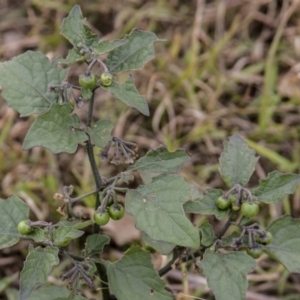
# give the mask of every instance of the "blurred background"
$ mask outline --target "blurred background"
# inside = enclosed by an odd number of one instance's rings
[[[61,22],[75,4],[79,4],[88,24],[101,39],[122,38],[134,28],[155,32],[162,41],[155,43],[156,58],[139,71],[133,72],[135,83],[140,93],[146,96],[152,116],[146,117],[113,99],[111,95],[102,90],[97,91],[96,100],[95,118],[109,118],[116,124],[113,135],[138,144],[140,157],[148,151],[163,144],[171,151],[182,147],[191,154],[191,160],[180,172],[189,183],[197,185],[203,192],[207,187],[227,189],[218,174],[219,158],[223,148],[223,141],[233,134],[238,133],[246,139],[250,147],[256,150],[260,158],[248,187],[256,187],[258,179],[264,178],[272,171],[300,173],[300,0],[293,0],[124,0],[115,1],[107,0],[82,1],[66,0],[0,0],[0,62],[5,61],[28,50],[38,50],[43,52],[51,59],[60,56],[66,57],[70,44],[60,34]],[[36,219],[57,222],[61,216],[55,211],[59,205],[52,197],[54,193],[61,192],[63,185],[74,185],[76,194],[85,194],[95,187],[84,148],[80,147],[74,155],[63,154],[53,155],[45,149],[37,148],[24,152],[22,148],[22,141],[34,118],[28,117],[20,119],[17,113],[10,109],[0,95],[0,198],[6,198],[13,194],[19,195],[31,208],[31,219]],[[268,300],[283,299],[287,300],[300,299],[300,276],[288,273],[283,266],[263,255],[258,261],[255,271],[248,276],[249,284],[247,299]],[[0,251],[0,299],[17,300],[18,276],[25,258],[28,242],[23,241],[13,247]],[[200,273],[188,272],[183,265],[182,270],[172,270],[165,279],[172,290],[177,292],[177,299],[214,299]],[[103,230],[113,238],[105,253],[108,259],[118,259],[133,242],[139,242],[140,236],[131,218],[128,216],[120,222],[111,221]],[[282,214],[290,214],[294,217],[300,217],[300,185],[295,194],[285,198],[279,205],[262,205],[258,221],[265,226]],[[101,175],[108,178],[126,169],[126,165],[113,166],[98,159]],[[59,277],[63,269],[70,263],[64,260],[50,275],[48,281],[59,285],[64,284]],[[75,208],[86,215],[92,214],[93,200],[90,196]],[[85,68],[78,65],[70,67],[69,82],[77,83],[78,76]],[[85,236],[68,246],[71,251],[78,252],[83,248]],[[168,258],[155,253],[153,260],[155,267],[160,269]],[[76,111],[84,122],[87,110],[86,105]],[[217,230],[222,224],[213,218],[208,218]],[[85,297],[101,297],[96,293],[86,290]],[[119,81],[124,81],[129,74],[119,75]],[[192,216],[196,225],[202,217]],[[133,186],[141,182],[137,179]]]

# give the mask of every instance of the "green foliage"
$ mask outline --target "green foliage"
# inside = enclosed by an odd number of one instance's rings
[[[238,299],[242,300],[245,299],[245,294],[248,284],[246,274],[252,271],[255,266],[254,260],[245,254],[240,252],[222,253],[212,252],[208,249],[205,253],[202,261],[198,264],[203,270],[205,276],[207,277],[208,285],[214,292],[216,299],[221,300]]]
[[[58,249],[54,247],[46,247],[44,248],[40,247],[34,248],[30,244],[29,248],[29,252],[25,262],[24,263],[24,267],[21,273],[20,284],[20,300],[28,299],[32,292],[39,287],[47,282],[47,277],[53,267],[59,263],[58,253]]]
[[[58,68],[50,62],[46,56],[40,52],[27,51],[27,52],[7,62],[0,64],[0,83],[3,90],[2,95],[11,107],[20,113],[20,116],[27,116],[33,114],[41,114],[49,110],[54,103],[57,103],[59,96],[48,89],[51,86],[61,84],[66,77],[67,71]]]
[[[132,75],[123,83],[118,82],[117,73],[141,68],[154,57],[154,42],[159,41],[154,33],[134,29],[123,39],[101,41],[85,23],[79,6],[75,5],[62,24],[61,33],[73,46],[66,58],[59,58],[51,62],[40,52],[28,51],[9,61],[0,64],[0,83],[3,90],[2,94],[10,106],[19,112],[21,116],[38,115],[26,135],[23,145],[25,150],[40,146],[46,148],[55,154],[63,152],[73,154],[81,144],[85,146],[97,189],[83,195],[72,197],[74,189],[72,185],[64,187],[54,198],[64,204],[59,209],[64,218],[55,224],[39,221],[24,223],[29,217],[29,207],[15,195],[6,200],[0,199],[0,249],[12,246],[22,239],[28,239],[43,246],[31,246],[21,274],[20,299],[80,300],[85,298],[78,294],[83,283],[93,289],[97,270],[101,283],[102,299],[109,300],[111,291],[119,300],[136,299],[174,299],[172,292],[168,291],[160,277],[182,262],[191,261],[195,256],[203,258],[199,264],[217,300],[244,299],[248,283],[246,276],[255,266],[255,262],[249,255],[256,257],[263,251],[280,262],[291,272],[300,272],[299,239],[300,220],[285,216],[278,218],[265,230],[258,224],[249,222],[250,218],[257,216],[259,204],[278,203],[284,196],[294,193],[300,179],[299,174],[285,174],[274,171],[265,179],[259,180],[259,186],[251,190],[245,187],[251,176],[258,159],[241,136],[236,134],[224,142],[224,150],[221,155],[219,172],[229,190],[207,189],[204,194],[177,174],[190,157],[182,148],[170,153],[165,146],[150,150],[146,155],[135,162],[137,145],[112,136],[113,123],[108,119],[94,121],[94,106],[96,89],[110,91],[114,97],[149,117],[150,113],[146,99],[137,92]],[[153,267],[149,253],[134,245],[127,250],[122,258],[113,263],[105,260],[100,256],[110,239],[99,231],[99,226],[107,224],[110,218],[118,220],[124,216],[124,207],[117,204],[119,193],[125,194],[125,210],[134,217],[136,228],[142,232],[142,245],[149,246],[164,255],[173,254],[169,261],[158,273]],[[101,148],[101,159],[107,159],[112,156],[111,163],[131,163],[127,169],[111,178],[101,178],[93,151],[94,146]],[[60,260],[58,254],[70,260],[73,266],[61,276],[67,279],[72,292],[65,288],[47,284],[47,277]],[[84,220],[73,211],[73,203],[95,194],[94,220]],[[69,70],[61,68],[81,62],[86,62],[85,77],[78,78],[81,88],[65,81]],[[73,240],[84,237],[86,231],[85,250],[75,254],[68,252],[65,247]],[[217,234],[206,215],[214,215],[217,220],[228,220]],[[145,184],[129,189],[124,186],[129,184],[137,171]],[[88,106],[86,118],[82,120],[73,112],[74,102],[79,110],[84,105]],[[200,226],[196,226],[190,221],[189,214],[201,214]],[[238,230],[225,237],[228,228],[233,225]],[[116,151],[113,155],[108,155],[112,148]],[[106,53],[104,61],[100,56]],[[93,224],[93,230],[87,229]],[[93,74],[87,79],[86,74]],[[248,254],[240,251],[246,249]],[[8,283],[0,281],[3,286]]]
[[[246,142],[238,135],[235,135],[230,138],[229,142],[227,141],[224,142],[224,151],[220,158],[220,173],[222,178],[228,187],[232,187],[236,184],[245,185],[248,181],[254,170],[255,165],[258,161],[258,157],[255,157],[255,151],[249,149]]]
[[[160,240],[183,246],[197,249],[200,243],[198,231],[185,216],[183,209],[183,205],[191,196],[192,191],[191,186],[184,181],[179,175],[163,175],[155,177],[151,183],[147,185],[141,186],[134,190],[129,190],[126,195],[126,211],[130,214],[134,216],[136,223],[136,227],[143,232],[145,232],[151,238],[155,240]]]
[[[121,260],[113,264],[109,263],[107,267],[109,282],[111,282],[111,287],[118,299],[127,300],[153,299],[162,300],[169,300],[174,299],[172,295],[164,289],[165,285],[163,281],[160,279],[151,262],[151,257],[149,253],[144,251],[137,246],[132,246],[125,254]],[[138,266],[136,262],[140,262]],[[128,287],[130,288],[123,288]]]

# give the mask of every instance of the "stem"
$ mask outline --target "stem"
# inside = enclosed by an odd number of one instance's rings
[[[100,191],[102,187],[102,179],[98,170],[94,155],[92,143],[90,137],[86,143],[86,148],[90,164],[95,182],[97,190]],[[96,267],[101,281],[100,282],[102,292],[103,300],[110,300],[110,294],[109,290],[107,272],[105,266],[99,263],[96,263]],[[89,102],[88,116],[87,119],[86,126],[90,128],[92,121],[92,117],[94,106],[94,101],[95,91],[93,91],[92,96]],[[99,193],[96,193],[95,210],[100,206],[100,200]],[[93,228],[93,233],[99,233],[99,227],[96,223]]]
[[[176,261],[179,257],[179,252],[177,248],[176,247],[173,251],[173,256],[171,260],[160,270],[159,271],[159,276],[163,276],[164,275],[172,269],[172,267]]]
[[[73,203],[82,199],[89,196],[97,193],[98,191],[99,190],[95,190],[93,191],[88,193],[77,197],[75,198],[71,198],[69,199],[71,204],[72,203]]]

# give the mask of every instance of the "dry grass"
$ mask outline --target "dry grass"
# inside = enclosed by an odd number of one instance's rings
[[[135,78],[140,94],[146,94],[152,117],[147,118],[110,99],[110,95],[98,93],[96,100],[98,106],[94,117],[110,117],[116,124],[114,134],[119,137],[137,142],[142,156],[147,150],[163,143],[171,150],[181,147],[189,151],[192,160],[182,171],[183,176],[203,190],[207,187],[225,188],[218,174],[218,158],[222,150],[222,141],[238,131],[261,156],[250,186],[255,185],[258,179],[275,169],[285,172],[300,172],[300,33],[299,29],[300,0],[248,0],[160,0],[156,1],[136,0],[104,1],[78,1],[92,28],[103,38],[121,38],[134,27],[155,32],[162,41],[156,45],[157,58],[136,74]],[[55,221],[60,217],[55,212],[57,205],[51,197],[64,185],[72,183],[78,193],[88,192],[94,185],[83,148],[72,156],[64,154],[54,156],[47,151],[37,148],[27,152],[22,152],[22,141],[31,123],[31,118],[21,118],[7,106],[4,100],[0,97],[0,196],[5,198],[13,193],[19,195],[30,205],[33,218]],[[61,21],[76,2],[72,0],[34,0],[18,1],[0,0],[0,60],[5,61],[29,49],[40,50],[52,58],[66,55],[69,45],[59,34]],[[254,274],[249,275],[249,292],[246,299],[268,300],[275,299],[299,299],[300,287],[300,275],[289,275],[284,268],[263,255],[259,261]],[[178,273],[173,272],[167,277],[170,287],[179,292],[178,299],[213,299],[206,287],[203,278],[192,274],[184,278]],[[26,253],[23,242],[0,253],[0,278],[19,272]],[[285,213],[290,213],[294,217],[300,217],[300,188],[293,196],[285,198],[282,204],[263,207],[263,215],[260,221],[266,225],[274,218]],[[110,176],[123,169],[103,164],[103,176]],[[72,68],[71,81],[82,71],[78,68]],[[52,282],[57,282],[58,270],[51,277]],[[87,200],[82,208],[91,206],[92,198]],[[14,277],[11,287],[17,287],[18,280]],[[111,251],[120,251],[116,245],[112,245]],[[84,117],[86,107],[78,113]],[[75,251],[78,245],[72,245]]]

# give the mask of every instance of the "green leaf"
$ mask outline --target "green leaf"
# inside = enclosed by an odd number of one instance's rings
[[[47,148],[53,153],[58,153],[62,152],[73,153],[77,150],[78,144],[82,143],[88,139],[87,135],[79,129],[80,127],[80,121],[77,115],[70,115],[71,108],[70,104],[66,105],[54,104],[50,111],[38,117],[32,125],[27,134],[23,143],[24,151],[34,147],[39,146]]]
[[[212,252],[207,248],[202,261],[199,264],[203,271],[207,279],[208,285],[212,290],[217,300],[228,300],[237,299],[241,300],[245,299],[248,282],[246,276],[247,273],[252,271],[256,265],[254,260],[246,254],[241,252],[235,252],[225,253]]]
[[[167,242],[186,247],[198,248],[200,243],[199,235],[198,231],[187,218],[183,210],[183,203],[187,201],[191,196],[193,190],[190,185],[183,180],[179,175],[162,175],[154,178],[149,185],[140,186],[134,190],[129,190],[126,195],[126,211],[135,218],[137,229],[147,233],[150,238],[154,240]]]
[[[27,116],[33,114],[40,114],[48,111],[52,104],[57,102],[59,97],[58,94],[50,91],[48,86],[55,85],[59,85],[66,79],[67,70],[63,70],[52,64],[50,62],[46,56],[40,52],[27,51],[27,52],[14,58],[11,60],[0,64],[0,84],[3,90],[2,95],[7,101],[9,106],[19,112],[21,116]]]
[[[91,99],[93,93],[91,89],[87,88],[81,88],[81,95],[83,99],[83,100],[87,101]]]
[[[94,34],[92,32],[89,27],[84,24],[85,19],[83,18],[80,6],[76,4],[72,9],[67,17],[63,20],[61,28],[61,33],[74,47],[78,48],[78,43],[81,43],[86,46],[91,46],[94,44],[98,43],[98,37]]]
[[[55,59],[55,63],[60,65],[64,67],[66,67],[73,64],[84,61],[85,59],[85,57],[81,55],[73,48],[74,49],[70,49],[66,58],[59,58]]]
[[[126,173],[131,173],[134,171],[138,171],[143,179],[144,183],[150,183],[153,178],[162,174],[174,173],[178,172],[181,167],[189,160],[189,156],[185,150],[179,149],[173,152],[169,152],[166,147],[163,146],[158,148],[148,151],[146,155],[138,160],[137,160],[135,164],[131,166],[127,169]]]
[[[99,120],[99,121],[95,123],[93,127],[88,127],[88,133],[97,147],[102,148],[106,145],[107,142],[111,140],[111,132],[114,127],[114,124],[109,120]]]
[[[272,171],[274,172],[269,173],[267,178],[259,180],[259,187],[253,190],[252,193],[261,201],[265,203],[276,203],[280,201],[285,195],[294,193],[295,189],[300,182],[300,174],[284,174],[277,171]]]
[[[51,285],[45,285],[38,289],[33,292],[27,299],[30,300],[38,300],[45,299],[50,300],[67,299],[70,295],[71,292],[66,287],[62,287]]]
[[[129,70],[134,70],[142,68],[144,65],[146,63],[154,58],[154,50],[153,43],[158,40],[157,36],[151,32],[142,31],[137,29],[133,29],[130,34],[124,38],[129,42],[117,48],[111,52],[109,54],[106,61],[106,64],[109,70],[116,73]]]
[[[101,55],[105,53],[109,52],[115,49],[128,43],[128,40],[124,39],[120,39],[122,40],[106,41],[108,40],[102,41],[101,41],[97,44],[93,46],[93,49],[96,54]]]
[[[201,241],[201,245],[205,246],[207,247],[211,245],[215,242],[216,238],[214,231],[212,226],[207,219],[200,225]]]
[[[173,295],[164,289],[165,285],[164,281],[160,279],[157,273],[154,269],[151,261],[151,257],[149,253],[144,251],[138,246],[132,246],[125,254],[123,258],[114,264],[110,263],[107,264],[107,268],[109,284],[113,292],[118,299],[127,300],[168,300],[174,299]]]
[[[89,235],[86,240],[86,253],[88,256],[100,254],[102,252],[105,245],[109,244],[110,240],[110,239],[108,236],[96,234],[91,234],[93,235]]]
[[[72,227],[76,229],[82,229],[89,226],[93,224],[93,221],[91,220],[83,221],[79,221],[77,220],[71,221],[63,219],[61,219],[58,224],[60,224],[67,227]]]
[[[31,232],[29,236],[25,236],[28,238],[30,237],[31,238],[36,242],[39,243],[44,242],[44,241],[49,239],[47,234],[46,234],[45,230],[39,227],[34,227],[34,229],[32,233]]]
[[[54,244],[56,244],[58,245],[69,239],[75,239],[83,235],[85,233],[72,227],[61,226],[54,230],[53,234],[53,238]]]
[[[158,241],[151,239],[144,231],[142,234],[142,239],[150,246],[163,255],[167,255],[177,246],[174,244],[163,241]]]
[[[267,229],[267,230],[271,232],[273,236],[272,242],[264,247],[264,251],[272,257],[279,261],[291,272],[300,273],[300,258],[299,254],[300,244],[300,234],[299,236],[300,228],[300,219],[294,219],[290,216],[286,215],[279,218],[272,223]]]
[[[247,143],[237,134],[230,137],[229,142],[224,140],[224,150],[220,158],[220,168],[219,170],[222,178],[226,184],[230,187],[234,186],[235,184],[239,184],[243,186],[247,183],[254,170],[256,164],[259,158],[260,157],[255,157],[255,151],[247,147]]]
[[[149,117],[149,110],[147,102],[144,96],[139,95],[139,94],[133,82],[133,78],[130,75],[128,79],[125,83],[121,84],[116,83],[118,82],[113,81],[111,85],[112,86],[107,87],[101,86],[102,88],[107,90],[111,92],[115,98],[119,99],[120,100],[129,106],[135,108],[145,115]]]
[[[28,219],[29,213],[29,208],[21,199],[16,196],[12,196],[6,200],[0,199],[0,249],[6,248],[11,246],[17,243],[21,237],[28,237],[23,235],[18,232],[17,227],[20,221]]]
[[[205,192],[204,196],[201,198],[197,198],[194,200],[190,200],[184,204],[184,209],[186,213],[194,213],[198,214],[211,215],[211,214],[215,215],[218,220],[223,220],[228,214],[228,209],[226,210],[222,210],[217,207],[216,202],[219,197],[223,194],[222,190],[218,189],[207,189]]]
[[[58,248],[54,247],[46,247],[44,248],[40,247],[34,248],[31,244],[29,247],[29,252],[26,259],[24,263],[24,267],[21,273],[20,284],[20,300],[28,299],[32,292],[36,289],[42,285],[47,282],[47,276],[51,271],[53,267],[59,263],[58,252]]]

